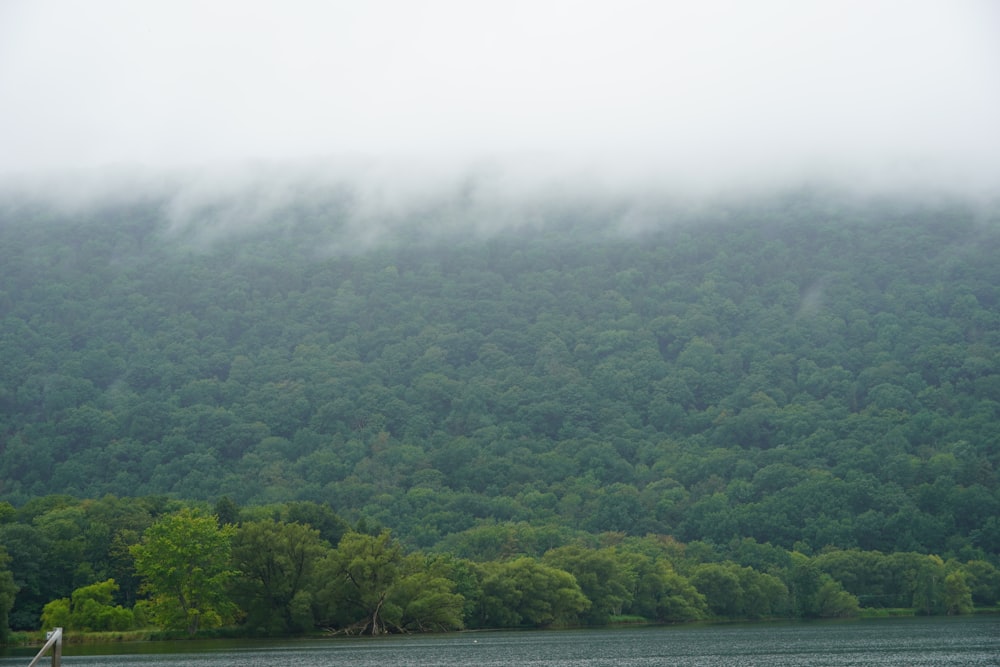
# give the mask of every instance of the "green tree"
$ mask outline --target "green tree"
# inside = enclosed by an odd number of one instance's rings
[[[814,595],[812,605],[813,613],[820,618],[839,618],[856,616],[859,612],[859,606],[858,599],[843,589],[839,583],[828,577],[824,576],[819,588]]]
[[[160,519],[144,531],[141,543],[131,546],[137,572],[144,580],[143,589],[150,594],[149,609],[151,618],[163,628],[184,630],[193,636],[199,629],[220,626],[232,618],[235,608],[227,596],[227,586],[234,574],[230,567],[231,541],[236,526],[218,526],[217,517],[186,508]]]
[[[13,588],[16,592],[15,602],[9,613],[9,622],[12,629],[19,630],[36,629],[39,616],[46,601],[65,594],[72,589],[72,585],[66,585],[67,582],[55,581],[46,567],[51,549],[51,544],[40,531],[32,525],[23,523],[11,523],[0,526],[0,545],[5,555],[9,557],[9,571],[13,577]]]
[[[86,632],[125,630],[130,629],[134,622],[133,612],[113,603],[114,594],[119,588],[113,578],[107,580],[79,588],[73,591],[71,598],[62,598],[46,604],[41,615],[42,629],[51,629],[57,627]]]
[[[595,550],[572,545],[550,550],[544,554],[542,562],[565,571],[573,575],[585,596],[591,601],[591,607],[581,614],[581,620],[589,624],[603,624],[608,622],[612,614],[621,614],[623,606],[630,602],[634,588],[636,574],[629,566],[627,561],[618,557],[612,549]]]
[[[383,531],[378,536],[349,531],[319,567],[319,577],[325,584],[317,594],[321,621],[348,633],[369,634],[375,635],[396,631],[461,629],[463,623],[462,614],[465,599],[454,591],[455,586],[443,562],[429,561],[418,554],[405,555],[400,544],[392,539],[388,531]]]
[[[123,498],[107,495],[99,499],[82,501],[81,505],[85,510],[89,524],[84,532],[85,554],[95,573],[94,580],[113,578],[119,587],[115,595],[115,601],[127,607],[133,607],[138,597],[139,582],[134,569],[134,562],[127,547],[138,542],[141,534],[153,521],[147,499],[138,498]]]
[[[397,615],[394,624],[403,631],[442,631],[463,629],[465,598],[455,591],[456,586],[454,569],[445,560],[429,559],[419,554],[410,554],[403,563],[403,577],[393,586],[387,601],[389,606]]]
[[[704,595],[710,611],[717,616],[728,617],[739,617],[743,609],[743,592],[738,571],[739,567],[731,563],[709,563],[698,566],[691,575],[691,582],[700,593]]]
[[[44,562],[45,577],[61,590],[67,591],[97,579],[93,560],[87,557],[85,535],[91,524],[80,505],[74,501],[70,506],[52,509],[34,518],[33,523],[48,544]]]
[[[785,616],[788,612],[788,589],[778,577],[768,573],[760,572],[750,567],[740,567],[738,570],[743,596],[741,614],[748,618],[763,618],[775,616]]]
[[[793,611],[796,615],[806,618],[831,618],[857,615],[859,607],[857,597],[843,590],[841,584],[820,570],[815,561],[799,552],[791,552],[791,564],[786,579]]]
[[[71,602],[70,598],[62,598],[52,601],[44,605],[41,616],[41,624],[43,630],[47,630],[57,627],[61,627],[65,629],[71,628]]]
[[[10,631],[9,620],[9,615],[15,601],[18,588],[15,584],[13,574],[7,569],[10,559],[2,545],[0,545],[0,643],[6,642]]]
[[[631,569],[635,574],[631,599],[625,609],[626,613],[638,615],[657,622],[679,622],[703,619],[709,614],[705,598],[688,579],[676,572],[670,562],[663,558],[653,558],[643,553],[624,553],[621,557],[627,560]]]
[[[376,635],[385,633],[392,629],[387,623],[385,605],[391,588],[400,577],[400,569],[403,556],[402,547],[392,539],[387,530],[375,536],[354,532],[345,534],[336,548],[325,560],[321,567],[321,579],[327,583],[319,592],[323,623],[341,628],[352,633]]]
[[[220,526],[231,524],[238,524],[240,517],[240,508],[232,499],[227,496],[222,496],[216,502],[214,508],[214,512],[218,519]]]
[[[889,564],[884,554],[874,551],[852,550],[830,550],[816,556],[813,561],[819,569],[841,583],[846,590],[855,595],[868,607],[881,607],[890,606],[897,601],[893,587]],[[902,604],[909,604],[908,600]]]
[[[560,569],[546,565],[531,557],[521,557],[508,562],[490,562],[479,565],[481,597],[474,621],[480,627],[512,627],[525,626],[542,627],[576,620],[579,614],[589,609],[590,603],[571,574]]]
[[[985,606],[994,606],[1000,599],[1000,571],[989,562],[980,560],[966,562],[961,568],[966,574],[974,604]]]
[[[906,576],[912,588],[912,605],[919,613],[928,615],[939,614],[946,611],[945,588],[945,579],[946,575],[944,563],[940,557],[932,555],[916,559],[916,569],[906,572]]]
[[[233,569],[239,573],[233,580],[233,597],[247,615],[245,623],[252,631],[264,634],[282,634],[306,631],[313,626],[312,594],[316,564],[330,551],[329,545],[321,539],[317,530],[297,523],[281,523],[270,520],[243,523],[237,530],[232,541]]]
[[[971,589],[967,582],[965,573],[959,569],[946,575],[944,581],[944,604],[946,613],[950,615],[959,615],[972,613],[974,609]]]
[[[305,501],[287,503],[282,519],[287,523],[297,523],[306,525],[318,531],[320,537],[331,545],[337,545],[350,526],[331,509],[328,505]]]

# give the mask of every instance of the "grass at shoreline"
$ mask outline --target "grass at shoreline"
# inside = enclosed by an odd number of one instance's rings
[[[858,618],[878,618],[901,617],[913,617],[918,615],[917,610],[912,608],[861,608]]]
[[[63,641],[67,644],[103,644],[142,641],[149,641],[157,638],[158,631],[154,629],[145,629],[143,630],[99,632],[64,632]],[[39,631],[31,632],[19,631],[10,633],[6,646],[32,646],[44,644],[47,640],[46,631]]]
[[[230,627],[203,631],[192,637],[186,633],[177,631],[165,631],[154,628],[126,631],[96,632],[68,632],[64,634],[64,643],[69,644],[108,644],[132,642],[187,640],[234,639],[260,639],[249,634],[242,628]],[[863,619],[900,618],[921,616],[914,608],[862,608],[856,618]],[[45,630],[31,632],[17,631],[11,632],[3,646],[11,647],[42,646],[47,639]],[[610,626],[637,625],[659,625],[641,617],[621,615],[613,617]],[[1000,606],[996,607],[977,607],[971,615],[1000,615]],[[325,634],[308,634],[303,636],[317,638],[330,636]],[[764,621],[785,621],[794,619],[771,618]],[[284,639],[301,638],[302,636],[289,636]],[[282,637],[272,637],[269,639],[283,639]]]

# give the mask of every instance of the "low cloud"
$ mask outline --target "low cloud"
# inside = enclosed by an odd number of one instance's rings
[[[945,187],[980,193],[1000,188],[1000,10],[990,0],[889,0],[804,3],[787,0],[682,2],[537,0],[471,4],[460,0],[276,3],[250,0],[237,3],[14,0],[0,4],[0,176],[7,182],[60,173],[82,187],[101,188],[109,172],[142,173],[154,186],[180,172],[193,188],[171,206],[179,218],[264,169],[273,187],[258,194],[248,214],[267,210],[303,181],[351,180],[374,216],[461,181],[477,201],[556,190],[669,194],[764,188],[825,178],[866,188]],[[302,177],[308,165],[319,173]]]

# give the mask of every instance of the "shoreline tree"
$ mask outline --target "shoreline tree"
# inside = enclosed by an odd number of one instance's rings
[[[137,573],[144,581],[142,589],[152,596],[145,602],[150,619],[165,629],[182,630],[193,636],[200,629],[218,627],[232,620],[237,608],[228,595],[227,585],[235,573],[230,567],[231,539],[236,527],[231,525],[219,526],[215,516],[187,508],[162,518],[145,530],[140,543],[130,547]]]

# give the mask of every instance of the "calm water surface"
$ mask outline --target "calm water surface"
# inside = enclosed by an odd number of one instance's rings
[[[1000,666],[1000,617],[978,617],[953,619],[892,619],[784,624],[753,624],[526,632],[485,632],[379,638],[341,638],[293,642],[174,642],[65,647],[63,666],[152,667],[463,667],[476,666],[613,667],[654,666],[701,667],[903,667],[961,667]],[[35,652],[27,652],[0,658],[0,666],[17,665],[26,667]],[[46,658],[39,664],[49,666],[51,660]]]

